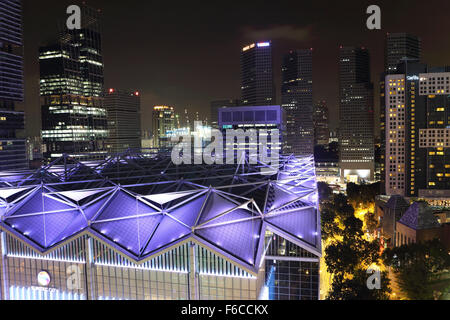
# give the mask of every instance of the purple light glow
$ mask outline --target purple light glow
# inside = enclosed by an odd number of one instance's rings
[[[43,252],[71,239],[76,234],[84,230],[90,232],[131,258],[139,261],[154,255],[174,245],[185,237],[192,236],[200,240],[207,249],[216,250],[226,255],[238,264],[260,266],[256,258],[262,256],[261,241],[265,240],[266,225],[288,237],[296,239],[298,243],[306,243],[316,248],[320,247],[318,236],[317,196],[313,162],[312,158],[286,160],[277,180],[262,180],[262,186],[253,193],[242,194],[245,189],[252,190],[255,185],[249,184],[243,188],[234,186],[216,189],[225,185],[221,180],[217,187],[200,185],[199,189],[183,191],[179,187],[179,181],[174,182],[174,188],[164,185],[161,194],[151,183],[149,190],[155,190],[153,194],[135,196],[136,192],[126,193],[128,187],[116,188],[111,187],[106,195],[105,188],[67,191],[67,187],[58,192],[45,187],[30,188],[30,193],[7,212],[0,223],[8,232],[12,232]],[[270,184],[267,202],[258,203],[263,212],[263,218],[256,212],[252,212],[252,207],[241,208],[247,200],[241,198],[253,199],[261,198],[261,192],[265,193]],[[79,208],[66,199],[81,200],[89,197],[98,199]],[[149,206],[145,201],[160,205],[164,210]],[[256,44],[260,47],[271,46],[268,42]],[[4,190],[0,189],[0,194],[7,195],[12,191]],[[110,166],[103,166],[98,173],[103,173]],[[111,168],[115,168],[114,163],[110,163]],[[237,177],[233,169],[233,179]],[[241,183],[245,179],[235,179]],[[126,162],[119,160],[125,167]]]

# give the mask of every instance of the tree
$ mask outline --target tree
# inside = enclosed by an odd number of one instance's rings
[[[370,290],[367,285],[367,281],[368,275],[364,270],[359,268],[360,269],[355,270],[352,278],[347,278],[339,277],[334,279],[331,290],[327,298],[329,300],[389,300],[389,289],[383,291],[383,288],[389,288],[389,279],[386,272],[381,273],[381,290]]]
[[[382,256],[386,264],[392,267],[397,276],[399,286],[403,293],[411,300],[433,300],[434,298],[432,283],[440,273],[450,268],[450,257],[446,249],[440,240],[436,239],[435,240],[419,243],[415,243],[391,249],[387,249]]]
[[[365,216],[365,223],[367,230],[372,235],[379,226],[379,223],[374,212],[368,212]]]
[[[339,195],[334,195],[326,201],[321,201],[320,209],[321,213],[322,234],[322,238],[324,241],[341,235],[341,230],[338,226],[343,224],[345,220],[349,217],[354,217],[354,211],[353,207],[349,204],[346,197],[341,194],[337,194]]]
[[[406,294],[409,299],[416,300],[429,300],[433,299],[433,291],[431,287],[431,283],[439,273],[450,267],[450,258],[444,246],[438,239],[430,241],[406,245],[396,248],[386,250],[383,257],[387,265],[392,266],[398,276],[400,289]]]
[[[326,248],[325,253],[326,253],[325,260],[328,270],[331,274],[344,276],[347,274],[351,274],[363,266],[367,268],[373,264],[378,262],[380,258],[378,251],[379,246],[378,241],[370,242],[363,238],[362,223],[359,219],[352,217],[344,221],[345,228],[342,234],[342,241],[335,241]]]
[[[366,205],[374,202],[376,197],[376,196],[380,194],[380,183],[370,184],[357,185],[353,183],[347,183],[347,194],[349,202],[353,203],[356,205],[362,204]]]
[[[328,272],[333,274],[333,279],[331,289],[327,298],[331,300],[337,299],[344,300],[354,300],[358,299],[363,300],[386,299],[390,291],[389,286],[389,281],[385,273],[382,274],[382,286],[380,290],[370,290],[367,285],[368,276],[365,271],[374,264],[380,265],[379,245],[378,240],[370,242],[364,238],[363,222],[355,216],[355,211],[348,201],[348,198],[343,194],[333,196],[331,200],[324,203],[321,210],[322,218],[322,233],[324,240],[329,240],[330,242],[325,250],[325,262]]]

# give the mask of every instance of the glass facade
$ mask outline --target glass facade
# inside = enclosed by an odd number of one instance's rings
[[[351,181],[358,180],[373,181],[375,168],[374,163],[375,158],[374,143],[374,106],[373,87],[370,76],[370,57],[369,52],[366,48],[348,47],[340,47],[339,65],[340,127],[339,133],[340,135],[340,157],[341,179]]]
[[[265,42],[263,43],[252,44],[243,48],[241,54],[241,82],[242,104],[246,106],[260,106],[273,105],[276,101],[275,87],[273,73],[273,66],[272,47],[270,42]]]
[[[0,16],[2,17],[0,23],[0,171],[24,169],[28,168],[25,140],[20,138],[20,133],[24,128],[24,112],[14,111],[17,103],[23,102],[24,98],[23,71],[22,19],[22,5],[20,0],[12,0],[10,1],[2,1],[0,4]]]
[[[103,62],[101,46],[100,21],[100,14],[95,10],[83,5],[82,10],[82,29],[70,31],[64,29],[56,44],[51,45],[40,48],[39,60],[40,64],[40,88],[42,115],[42,136],[46,149],[44,157],[48,159],[56,158],[66,153],[78,158],[87,159],[100,159],[105,157],[105,140],[108,135],[107,124],[107,115],[103,99]]]
[[[266,276],[269,280],[269,300],[318,300],[319,284],[319,262],[288,261],[266,260]]]
[[[312,253],[275,234],[269,232],[265,235],[267,244],[265,266],[265,279],[268,290],[268,295],[270,300],[319,300],[319,257]]]
[[[2,280],[5,289],[2,293],[2,299],[17,300],[195,300],[255,300],[259,298],[274,300],[316,300],[318,296],[318,262],[275,260],[272,256],[266,259],[257,275],[253,275],[202,246],[191,243],[187,243],[155,258],[138,265],[103,243],[87,236],[82,236],[46,255],[38,254],[26,244],[8,234],[3,233],[2,270]],[[271,236],[281,240],[273,242],[286,244],[302,256],[315,256],[310,253],[277,236],[272,234]],[[40,283],[40,273],[48,275],[48,285]],[[269,296],[261,296],[264,283],[268,288]],[[196,262],[194,270],[190,270],[192,258]]]
[[[290,52],[283,57],[282,74],[282,106],[285,111],[286,117],[286,142],[284,146],[286,154],[307,155],[312,155],[314,152],[314,134],[313,111],[313,89],[312,50],[298,50]]]

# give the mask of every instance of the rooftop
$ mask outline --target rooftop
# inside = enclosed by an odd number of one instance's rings
[[[168,155],[147,155],[128,152],[108,158],[105,162],[82,163],[65,156],[35,172],[5,173],[0,174],[0,228],[25,242],[42,255],[74,239],[87,234],[101,241],[138,264],[157,256],[187,240],[191,240],[232,260],[248,270],[256,273],[263,253],[264,236],[267,229],[320,257],[320,223],[317,207],[318,199],[313,158],[281,157],[280,168],[271,175],[261,175],[261,167],[268,167],[265,163],[250,164],[246,161],[235,165],[188,165],[175,166]]]

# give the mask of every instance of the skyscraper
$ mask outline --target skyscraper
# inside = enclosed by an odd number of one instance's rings
[[[99,12],[84,5],[82,9],[82,28],[78,30],[63,30],[56,43],[40,48],[40,88],[42,115],[42,135],[46,150],[45,158],[50,159],[55,158],[65,153],[83,159],[103,158],[106,154],[104,141],[108,134],[107,127],[106,111],[103,104],[103,65],[100,29]]]
[[[314,135],[313,112],[313,101],[312,92],[313,88],[312,61],[312,49],[300,50],[291,51],[283,57],[282,74],[282,106],[285,112],[286,118],[286,137],[285,154],[308,155],[314,154]]]
[[[397,70],[397,74],[387,75],[385,82],[385,112],[386,116],[385,147],[385,187],[387,195],[416,196],[425,186],[426,158],[426,149],[420,148],[418,142],[420,128],[426,128],[426,97],[419,94],[420,82],[420,74],[427,73],[427,65],[414,61],[404,60]]]
[[[396,74],[386,76],[385,100],[386,130],[386,163],[385,182],[386,194],[428,198],[450,196],[450,132],[448,128],[450,124],[448,115],[450,108],[450,69],[445,67],[435,68],[428,68],[425,64],[405,60],[399,67]]]
[[[22,5],[20,0],[0,1],[0,111],[0,171],[20,169],[28,168],[26,152],[26,141],[23,139],[18,139],[18,130],[24,130],[24,113],[15,111],[17,103],[23,102],[24,98],[23,71],[22,17]]]
[[[169,148],[171,145],[170,137],[167,135],[168,131],[173,131],[175,128],[175,112],[173,107],[167,106],[155,106],[153,110],[152,119],[152,126],[154,143],[154,147],[161,149]]]
[[[421,40],[417,36],[405,33],[388,33],[386,37],[385,58],[385,70],[386,74],[394,73],[397,71],[397,67],[401,60],[405,58],[417,60],[421,60]]]
[[[420,62],[421,58],[421,40],[417,36],[405,33],[389,33],[386,35],[385,48],[385,72],[381,75],[380,84],[380,136],[381,140],[380,151],[380,163],[377,163],[380,169],[382,190],[383,194],[387,191],[383,188],[386,184],[385,182],[386,173],[385,169],[386,157],[385,159],[386,151],[386,116],[385,112],[386,108],[386,96],[385,98],[386,86],[385,79],[387,74],[393,74],[397,73],[398,65],[403,61],[408,60],[411,62]]]
[[[243,48],[241,54],[241,76],[242,104],[250,106],[258,106],[273,105],[275,102],[275,87],[273,73],[272,46],[271,42],[260,42],[251,44]]]
[[[105,96],[104,105],[107,111],[107,114],[109,135],[106,141],[106,149],[111,153],[119,153],[127,150],[128,149],[137,149],[141,148],[141,129],[140,106],[140,95],[138,91],[123,90],[109,89]]]
[[[428,73],[419,75],[420,80],[419,87],[419,96],[426,96],[426,110],[422,111],[426,118],[425,125],[419,128],[419,149],[425,150],[426,158],[426,171],[425,186],[419,190],[419,196],[424,197],[434,197],[442,195],[441,191],[445,191],[445,197],[450,197],[450,67],[442,67],[440,68],[429,68]]]
[[[314,145],[319,145],[328,146],[330,138],[329,121],[329,113],[326,101],[323,100],[316,103],[314,109],[313,119],[314,123]]]
[[[237,99],[231,99],[229,100],[222,100],[212,101],[211,103],[210,110],[211,116],[210,114],[211,123],[211,127],[215,129],[219,129],[218,124],[218,113],[220,108],[232,107],[236,107],[240,105],[240,101]]]
[[[347,47],[340,47],[339,68],[340,106],[340,158],[341,178],[350,181],[355,181],[359,179],[366,180],[373,180],[374,174],[374,119],[373,86],[370,80],[370,57],[367,48]]]

